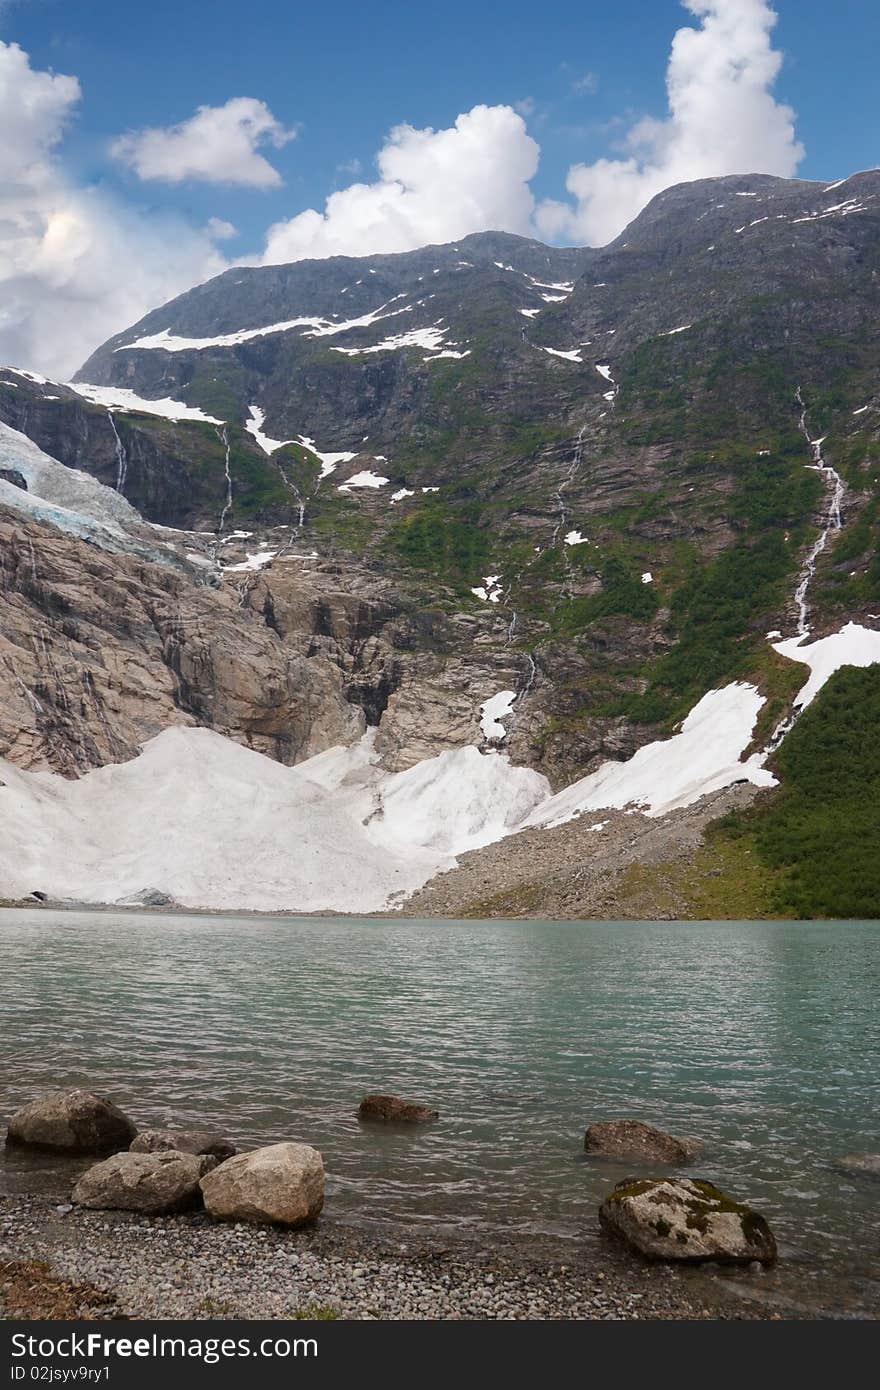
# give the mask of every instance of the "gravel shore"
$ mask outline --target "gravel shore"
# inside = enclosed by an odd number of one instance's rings
[[[522,1319],[733,1319],[778,1317],[771,1307],[742,1301],[723,1280],[693,1280],[686,1271],[639,1262],[612,1245],[584,1254],[574,1245],[492,1237],[492,1247],[457,1237],[452,1241],[407,1228],[384,1228],[380,1233],[324,1221],[298,1232],[235,1224],[214,1224],[202,1214],[151,1219],[123,1213],[62,1210],[52,1198],[15,1196],[0,1199],[0,1312],[4,1317],[167,1318]]]

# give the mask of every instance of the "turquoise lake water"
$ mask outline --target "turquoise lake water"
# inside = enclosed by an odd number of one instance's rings
[[[829,1287],[853,1311],[877,1306],[880,1295],[880,1183],[844,1178],[831,1166],[839,1154],[880,1150],[880,926],[876,923],[602,923],[401,921],[211,917],[0,911],[0,1120],[43,1090],[85,1085],[116,1100],[140,1124],[215,1126],[243,1146],[293,1137],[320,1147],[328,1170],[327,1217],[360,1222],[393,1221],[459,1231],[539,1234],[565,1241],[596,1241],[596,1208],[605,1191],[633,1169],[584,1159],[583,1130],[593,1120],[633,1116],[705,1142],[705,1151],[691,1170],[755,1205],[774,1224],[784,1257],[773,1287]],[[363,1093],[390,1090],[440,1108],[441,1122],[409,1133],[359,1125],[355,1111]],[[9,1156],[0,1166],[0,1187],[15,1191],[62,1183],[57,1162]]]

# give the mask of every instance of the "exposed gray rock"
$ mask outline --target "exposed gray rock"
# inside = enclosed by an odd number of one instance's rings
[[[88,1169],[80,1178],[73,1189],[71,1199],[74,1205],[100,1209],[130,1210],[152,1215],[172,1213],[199,1205],[201,1200],[199,1181],[216,1163],[214,1156],[186,1154],[177,1152],[149,1153],[128,1153],[116,1154]]]
[[[84,1089],[53,1093],[28,1104],[16,1112],[9,1121],[6,1138],[7,1144],[75,1153],[90,1153],[126,1149],[137,1132],[135,1125],[112,1103]]]
[[[28,489],[27,483],[23,475],[17,469],[4,469],[0,468],[0,481],[5,481],[20,489],[27,491]]]
[[[211,1132],[194,1130],[148,1129],[138,1134],[130,1146],[130,1152],[138,1153],[176,1152],[193,1155],[211,1155],[221,1161],[233,1156],[237,1152],[236,1147],[231,1141]]]
[[[439,1119],[439,1111],[418,1103],[408,1102],[394,1095],[371,1094],[363,1099],[358,1110],[358,1115],[361,1120],[385,1122],[424,1123]]]
[[[200,1184],[206,1209],[214,1218],[298,1227],[315,1220],[323,1208],[324,1194],[324,1168],[321,1154],[310,1145],[288,1142],[260,1148],[228,1159],[203,1177]]]
[[[621,1239],[645,1256],[660,1260],[696,1262],[710,1260],[725,1263],[773,1263],[777,1256],[776,1241],[765,1219],[746,1206],[734,1200],[708,1182],[681,1178],[661,1179],[651,1178],[640,1181],[629,1180],[616,1186],[599,1209],[600,1225],[610,1234]]]
[[[679,1139],[641,1121],[622,1119],[595,1123],[586,1129],[584,1144],[585,1152],[592,1156],[646,1163],[657,1162],[676,1164],[691,1162],[701,1147],[692,1140]]]

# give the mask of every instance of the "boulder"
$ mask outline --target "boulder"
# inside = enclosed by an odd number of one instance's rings
[[[681,1164],[692,1161],[699,1150],[699,1145],[692,1141],[676,1138],[652,1126],[639,1121],[623,1119],[596,1123],[587,1128],[584,1141],[585,1152],[592,1156],[636,1162]]]
[[[7,1144],[74,1153],[96,1153],[126,1149],[137,1133],[135,1125],[112,1103],[83,1089],[53,1093],[30,1103],[17,1111],[9,1121],[6,1139]]]
[[[176,1152],[194,1155],[210,1155],[222,1161],[236,1154],[236,1146],[230,1141],[211,1132],[194,1130],[148,1129],[139,1133],[129,1146],[130,1152],[137,1153]]]
[[[608,1232],[649,1258],[672,1261],[711,1261],[746,1264],[756,1261],[765,1264],[774,1263],[777,1254],[776,1241],[765,1219],[746,1206],[735,1201],[708,1182],[683,1178],[652,1178],[641,1181],[629,1180],[616,1186],[599,1209],[600,1225]]]
[[[372,1094],[365,1097],[360,1104],[358,1114],[359,1119],[386,1122],[424,1123],[439,1119],[439,1111],[421,1104],[408,1102],[396,1096],[380,1094]]]
[[[856,1153],[842,1156],[834,1162],[835,1169],[846,1176],[870,1178],[880,1180],[880,1153]]]
[[[73,1204],[89,1208],[127,1210],[153,1215],[167,1214],[198,1206],[201,1200],[199,1181],[216,1163],[214,1156],[185,1154],[176,1152],[150,1153],[126,1153],[116,1154],[90,1168],[80,1177],[73,1190],[71,1198]]]
[[[231,1157],[203,1177],[200,1184],[205,1207],[210,1214],[219,1219],[279,1224],[295,1228],[315,1220],[322,1210],[324,1197],[324,1169],[321,1154],[310,1145],[288,1142],[264,1147]]]

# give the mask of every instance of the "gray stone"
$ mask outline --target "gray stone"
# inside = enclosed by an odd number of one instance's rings
[[[746,1206],[734,1200],[708,1182],[683,1178],[652,1178],[641,1181],[631,1179],[616,1186],[600,1207],[599,1217],[602,1228],[649,1258],[670,1261],[712,1261],[741,1264],[772,1264],[778,1255],[775,1239],[765,1219]]]
[[[236,1154],[236,1147],[231,1141],[211,1132],[194,1130],[148,1129],[139,1133],[129,1146],[131,1153],[150,1153],[174,1151],[194,1155],[211,1155],[222,1161]]]
[[[624,1119],[595,1123],[586,1129],[584,1144],[585,1152],[592,1156],[636,1162],[681,1164],[692,1161],[701,1147],[691,1140],[677,1138],[641,1121]]]
[[[360,1104],[358,1112],[359,1119],[382,1122],[425,1123],[439,1118],[439,1111],[418,1103],[408,1102],[396,1096],[381,1094],[371,1094],[364,1098]]]
[[[219,1219],[275,1224],[297,1227],[315,1220],[322,1210],[324,1198],[324,1168],[321,1154],[310,1145],[288,1142],[264,1147],[228,1159],[203,1177],[200,1184],[205,1207],[210,1214]]]
[[[53,1093],[32,1102],[17,1111],[9,1121],[6,1139],[7,1144],[74,1153],[90,1153],[126,1149],[137,1132],[135,1125],[112,1103],[84,1089]]]
[[[201,1200],[199,1181],[216,1163],[214,1156],[185,1154],[177,1152],[149,1153],[128,1153],[116,1154],[88,1169],[80,1178],[73,1189],[71,1200],[76,1205],[97,1209],[129,1210],[151,1215],[171,1213],[198,1206]]]

